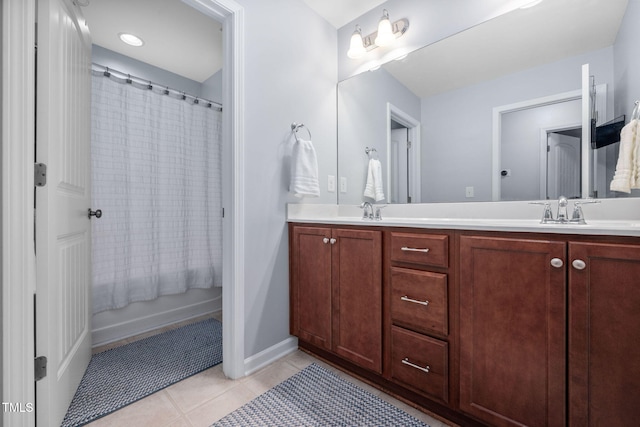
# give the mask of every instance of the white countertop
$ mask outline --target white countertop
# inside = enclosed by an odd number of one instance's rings
[[[382,208],[382,221],[362,219],[362,210],[356,205],[333,205],[304,203],[287,205],[287,222],[319,224],[354,225],[378,227],[384,226],[441,229],[553,233],[566,234],[631,236],[640,237],[640,199],[603,199],[601,203],[582,206],[587,224],[540,224],[543,207],[525,202],[494,202],[419,204],[413,205],[389,205]],[[573,201],[569,201],[568,211],[570,216],[573,208]],[[552,209],[555,215],[558,202],[552,201]]]

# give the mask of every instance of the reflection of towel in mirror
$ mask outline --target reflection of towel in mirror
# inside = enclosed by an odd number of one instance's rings
[[[364,196],[374,199],[376,201],[380,201],[385,198],[383,190],[382,177],[381,164],[379,160],[375,159],[370,159],[369,161],[367,179],[365,188],[364,192]]]
[[[640,162],[638,145],[640,145],[640,137],[638,134],[638,120],[632,120],[622,128],[621,135],[619,153],[615,174],[610,185],[611,191],[630,193],[631,188],[640,188],[640,180],[637,178],[640,173]]]
[[[292,153],[291,166],[290,192],[297,197],[319,197],[320,193],[318,177],[318,164],[315,150],[311,141],[299,139],[294,144]]]

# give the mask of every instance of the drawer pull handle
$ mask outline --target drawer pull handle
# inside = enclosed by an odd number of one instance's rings
[[[410,366],[414,368],[422,371],[426,373],[429,373],[430,371],[430,367],[427,365],[426,367],[422,367],[418,365],[411,363],[408,358],[404,358],[401,362],[406,365]]]
[[[427,248],[415,248],[405,247],[401,247],[402,252],[403,251],[412,252],[418,252],[425,253],[429,252],[429,249]]]
[[[401,297],[401,300],[404,301],[410,302],[427,306],[429,303],[429,301],[427,300],[423,301],[412,299],[405,295]]]

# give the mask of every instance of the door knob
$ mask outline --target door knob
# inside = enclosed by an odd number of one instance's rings
[[[95,216],[97,218],[101,218],[102,214],[102,211],[99,209],[95,210],[97,211],[92,211],[89,207],[88,212],[88,216],[90,220],[92,216]]]

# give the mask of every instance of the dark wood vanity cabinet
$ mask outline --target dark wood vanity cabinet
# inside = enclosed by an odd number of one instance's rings
[[[569,300],[569,373],[568,377],[569,399],[569,426],[574,427],[626,427],[637,426],[640,422],[640,245],[569,242]]]
[[[389,315],[385,317],[387,343],[385,377],[403,387],[446,405],[450,403],[450,378],[449,361],[451,354],[449,339],[449,293],[450,235],[446,232],[427,233],[423,232],[386,231],[384,236],[387,250],[385,269],[387,274],[385,284],[386,289],[385,296],[389,309]]]
[[[432,230],[376,227],[339,227],[290,224],[291,333],[299,337],[300,345],[390,392],[462,425],[511,426],[628,427],[637,425],[640,418],[640,239],[632,237]]]
[[[382,373],[382,262],[381,231],[305,226],[291,226],[290,231],[291,250],[290,255],[290,302],[291,306],[290,333],[315,346],[329,351],[360,366],[377,373]]]
[[[566,322],[566,302],[565,243],[556,241],[502,238],[483,236],[460,236],[460,272],[459,281],[460,305],[460,410],[495,426],[563,426],[565,422]],[[552,267],[551,262],[555,259],[554,263],[561,267]]]

